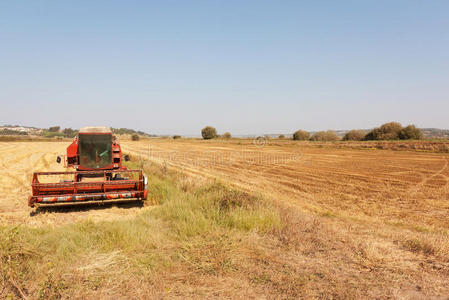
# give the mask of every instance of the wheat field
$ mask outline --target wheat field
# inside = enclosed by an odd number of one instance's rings
[[[375,148],[357,148],[353,143],[349,145],[269,140],[261,145],[250,140],[217,141],[183,140],[172,141],[156,140],[125,143],[124,148],[130,153],[179,170],[195,178],[206,178],[222,180],[247,191],[256,192],[268,197],[280,206],[286,223],[285,235],[287,240],[292,239],[299,252],[310,254],[299,258],[296,253],[292,253],[300,266],[321,271],[324,266],[337,273],[337,282],[354,283],[360,288],[378,290],[370,296],[383,298],[382,290],[391,290],[388,297],[401,298],[424,298],[431,295],[449,296],[449,241],[448,237],[449,219],[449,156],[444,153],[414,151],[407,147],[405,151],[379,150]]]
[[[78,210],[44,212],[36,214],[26,205],[33,171],[57,171],[65,169],[55,162],[56,155],[63,154],[69,142],[4,143],[0,144],[0,221],[2,225],[26,225],[36,228],[50,228],[95,222],[133,220],[143,212],[149,213],[150,218],[169,239],[180,220],[195,220],[182,228],[182,246],[178,245],[180,237],[170,241],[170,250],[180,254],[164,254],[168,246],[159,232],[156,247],[164,261],[169,257],[178,257],[174,266],[164,273],[162,281],[149,293],[144,285],[133,290],[127,289],[129,279],[118,277],[113,296],[144,297],[166,297],[169,290],[179,297],[204,298],[219,296],[226,298],[348,298],[445,299],[449,294],[449,241],[448,237],[449,213],[449,156],[444,153],[418,151],[407,148],[403,151],[379,150],[374,147],[362,148],[334,143],[318,143],[269,140],[255,143],[251,140],[146,139],[139,141],[122,140],[123,151],[132,155],[133,167],[146,169],[151,162],[161,167],[153,174],[165,174],[167,169],[184,175],[171,178],[179,191],[173,195],[164,190],[167,183],[161,181],[150,194],[158,201],[149,200],[143,207],[95,207]],[[267,200],[280,219],[279,225],[275,215],[265,220],[257,214],[266,214],[266,207],[259,211],[234,212],[229,222],[218,226],[213,233],[195,221],[196,213],[180,218],[178,214],[179,204],[164,203],[164,198],[176,200],[177,195],[189,194],[190,200],[204,192],[204,182],[218,182]],[[111,296],[111,282],[107,280],[96,291],[106,297]],[[119,255],[118,249],[108,243],[105,259]],[[96,259],[80,251],[81,260],[92,265]],[[79,298],[90,298],[92,291],[76,290]],[[241,212],[270,225],[255,225]],[[237,226],[241,231],[224,229],[219,226]],[[159,205],[165,213],[153,211]],[[198,226],[204,228],[195,233],[190,233]],[[161,228],[158,219],[168,223]],[[202,214],[208,212],[198,206]],[[193,247],[194,240],[201,245]]]
[[[219,178],[246,190],[259,192],[306,210],[324,214],[328,213],[338,215],[342,218],[357,219],[372,223],[400,224],[411,228],[416,227],[431,231],[444,230],[449,227],[449,155],[442,153],[379,150],[375,149],[366,150],[331,147],[317,147],[314,143],[274,142],[267,141],[265,146],[254,145],[251,140],[230,142],[224,141],[212,142],[192,140],[174,141],[160,139],[142,142],[126,142],[123,148],[130,153],[171,166],[191,175],[212,178]]]
[[[90,218],[96,220],[112,219],[116,217],[120,217],[131,212],[135,213],[138,208],[127,208],[126,210],[115,207],[104,209],[82,209],[66,213],[62,216],[51,212],[34,215],[31,213],[34,211],[27,206],[27,200],[31,193],[31,184],[33,172],[58,171],[73,171],[73,169],[65,169],[63,163],[57,165],[56,160],[57,155],[66,155],[66,147],[70,144],[70,140],[61,142],[0,142],[0,223],[13,225],[24,224],[35,226],[56,226]]]

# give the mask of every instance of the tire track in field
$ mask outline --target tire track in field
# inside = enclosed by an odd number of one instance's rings
[[[306,164],[273,165],[253,165],[238,161],[231,165],[222,165],[216,164],[203,168],[187,162],[173,161],[168,165],[190,176],[224,180],[233,185],[248,191],[259,192],[268,196],[308,210],[319,211],[335,211],[351,218],[371,219],[376,222],[395,222],[399,220],[404,223],[447,227],[447,201],[449,196],[447,183],[444,190],[436,190],[435,187],[427,188],[430,184],[440,186],[445,183],[439,175],[449,176],[449,165],[444,170],[446,157],[433,153],[397,152],[378,150],[369,151],[359,150],[335,149],[331,147],[324,149],[305,147],[300,149]],[[177,142],[166,140],[153,140],[152,145],[127,142],[125,149],[138,150],[134,153],[147,157],[152,151],[158,156],[157,151],[169,153],[178,152],[185,152],[203,157],[202,151],[207,152],[216,144],[197,140]],[[229,145],[236,151],[243,151],[247,148],[238,141],[230,141]],[[409,191],[416,187],[420,182],[423,190],[411,198]],[[299,147],[282,147],[286,151],[298,151]],[[166,159],[150,159],[158,163],[170,161],[170,157]]]
[[[237,162],[231,165],[227,164],[216,164],[204,166],[193,165],[188,162],[150,158],[150,160],[159,163],[167,162],[172,167],[182,172],[187,175],[204,177],[214,179],[223,179],[246,190],[256,189],[260,192],[265,192],[269,189],[273,189],[278,191],[283,190],[293,195],[299,196],[303,199],[307,198],[307,199],[311,200],[311,195],[290,186],[281,188],[276,180],[276,182],[265,176],[261,176],[261,171],[250,169],[241,162]],[[136,150],[127,149],[131,154],[135,154],[139,156],[146,151],[140,148]]]
[[[417,193],[424,188],[425,185],[433,178],[437,176],[439,176],[443,177],[445,182],[441,189],[445,188],[448,184],[449,180],[449,177],[443,174],[444,172],[448,170],[449,163],[449,159],[446,157],[444,160],[444,166],[439,170],[431,174],[426,176],[427,175],[422,174],[423,176],[421,180],[416,186],[412,187],[409,191],[410,196],[412,197],[416,196]]]

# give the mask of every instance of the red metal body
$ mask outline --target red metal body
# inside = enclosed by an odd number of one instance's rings
[[[93,135],[89,133],[79,133],[78,135],[72,143],[72,144],[67,147],[67,154],[66,161],[68,167],[72,167],[80,171],[97,170],[122,170],[127,168],[122,166],[122,154],[120,144],[116,140],[112,140],[112,159],[111,164],[101,168],[90,168],[86,167],[81,164],[79,156],[80,156],[79,149],[79,135]],[[96,135],[103,134],[109,134],[112,138],[112,133],[95,133]]]
[[[67,147],[66,166],[75,168],[75,172],[35,172],[32,181],[32,195],[28,200],[28,205],[32,207],[37,206],[49,206],[69,204],[96,203],[124,201],[140,199],[143,200],[147,198],[147,180],[141,170],[128,170],[122,163],[122,153],[119,143],[114,139],[109,129],[90,127],[83,132],[82,129],[71,145]],[[83,153],[80,144],[80,135],[89,135],[91,145],[84,146],[86,148],[95,146],[95,140],[98,136],[103,134],[107,135],[104,140],[109,142],[101,144],[106,149],[103,154],[98,155],[98,148],[94,151],[90,148]],[[51,176],[68,177],[71,179],[57,182],[44,182],[39,179],[51,177]],[[100,165],[100,159],[102,159],[100,167],[92,168],[92,163]],[[89,161],[89,167],[80,160],[84,157],[85,162]],[[86,156],[88,150],[89,154],[96,153],[92,156]],[[106,159],[99,158],[105,154]],[[100,130],[107,132],[98,132]]]

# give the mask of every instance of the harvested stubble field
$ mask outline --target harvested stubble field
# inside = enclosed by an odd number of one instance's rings
[[[175,142],[159,139],[139,142],[131,142],[124,144],[125,151],[153,161],[172,166],[189,175],[220,179],[252,192],[256,191],[282,202],[298,207],[302,210],[346,219],[374,223],[390,224],[425,231],[443,231],[449,228],[449,154],[408,151],[380,151],[373,148],[366,150],[351,148],[361,144],[290,142],[268,141],[262,145],[256,145],[250,140],[219,141],[181,140]],[[392,143],[385,142],[385,149]]]
[[[357,286],[362,290],[371,289],[375,297],[385,295],[401,298],[437,296],[449,297],[449,156],[441,151],[449,144],[442,142],[395,143],[385,142],[368,143],[368,147],[361,143],[315,143],[272,140],[260,145],[250,140],[215,141],[187,140],[152,140],[126,143],[125,149],[131,153],[175,168],[192,176],[221,179],[246,191],[262,193],[283,208],[287,218],[286,240],[294,236],[302,257],[296,257],[301,268],[312,269],[318,274],[325,269],[336,274],[336,282]],[[314,225],[305,225],[303,222],[313,217]],[[406,151],[379,150],[379,148]]]
[[[63,153],[67,143],[2,143],[0,150],[1,179],[0,219],[4,227],[4,240],[12,245],[2,247],[3,295],[0,285],[0,296],[12,293],[18,296],[73,297],[84,298],[125,296],[137,298],[153,297],[236,298],[351,298],[446,299],[449,295],[449,156],[436,149],[443,149],[446,144],[440,143],[425,152],[413,150],[428,146],[402,146],[393,151],[361,146],[354,143],[317,143],[271,140],[256,145],[250,140],[147,139],[136,142],[122,141],[123,150],[132,155],[135,167],[143,167],[152,180],[149,200],[145,207],[116,207],[31,213],[26,204],[32,170],[61,170],[54,161],[55,155]],[[56,253],[54,258],[34,256],[36,251]],[[69,253],[73,258],[65,264],[61,262]],[[28,252],[23,253],[18,250],[24,243]],[[28,224],[16,230],[11,225]],[[38,272],[47,275],[35,281]],[[8,257],[17,257],[17,265]]]

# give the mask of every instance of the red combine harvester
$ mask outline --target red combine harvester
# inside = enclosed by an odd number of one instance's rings
[[[85,127],[80,129],[72,144],[68,146],[65,162],[66,167],[72,167],[76,170],[72,172],[35,172],[32,181],[32,195],[28,200],[29,207],[40,206],[53,206],[94,203],[117,202],[143,200],[147,199],[147,179],[140,170],[129,170],[122,164],[122,160],[129,160],[128,155],[122,156],[121,147],[113,135],[111,129],[107,127]],[[53,177],[66,178],[56,183]],[[61,164],[61,157],[57,156],[57,162]]]

